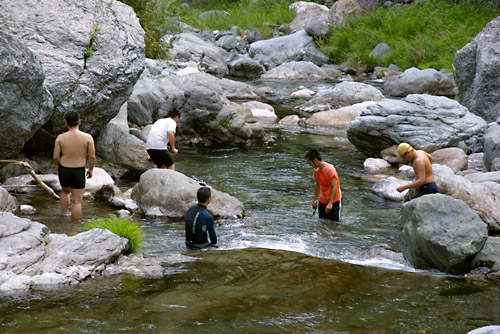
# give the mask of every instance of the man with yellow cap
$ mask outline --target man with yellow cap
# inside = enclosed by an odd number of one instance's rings
[[[413,167],[415,174],[415,180],[411,183],[397,188],[398,192],[402,192],[407,189],[419,187],[420,196],[439,192],[437,185],[434,180],[432,165],[432,157],[426,152],[422,150],[416,150],[407,143],[401,143],[398,147],[398,154],[405,160],[413,162]]]

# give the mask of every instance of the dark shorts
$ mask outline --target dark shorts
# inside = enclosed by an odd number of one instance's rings
[[[419,187],[420,195],[420,196],[428,194],[439,193],[439,190],[437,184],[433,182],[434,183],[429,183]]]
[[[328,213],[328,215],[325,211],[325,209],[327,205],[320,202],[318,202],[318,208],[319,218],[321,218],[328,219],[333,221],[340,222],[341,218],[342,200],[341,200],[337,202],[334,202],[332,208]]]
[[[61,187],[69,187],[73,189],[85,189],[86,182],[85,167],[79,167],[73,168],[65,167],[59,164],[58,175],[59,180]]]
[[[171,166],[174,162],[171,156],[167,150],[160,150],[150,149],[146,151],[152,159],[155,164],[159,167],[165,166],[167,168]]]

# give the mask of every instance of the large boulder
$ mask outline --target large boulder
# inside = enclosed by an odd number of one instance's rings
[[[147,216],[165,216],[172,219],[182,219],[190,206],[197,203],[196,194],[201,185],[196,181],[174,170],[153,168],[142,174],[139,182],[134,188],[132,194],[132,199],[136,201],[141,211]],[[208,205],[207,209],[214,217],[225,218],[231,218],[242,217],[244,209],[243,204],[236,198],[228,194],[212,188],[212,202]]]
[[[399,97],[403,97],[412,94],[421,94],[440,95],[455,98],[457,91],[452,73],[444,73],[431,68],[420,70],[416,68],[411,68],[406,70],[401,74],[388,77],[383,87],[384,94]]]
[[[313,81],[324,80],[329,79],[328,73],[318,66],[308,61],[290,61],[282,64],[272,69],[261,76],[261,79],[269,79],[289,81],[290,80]]]
[[[44,86],[45,74],[43,66],[37,54],[18,38],[7,33],[2,29],[0,33],[0,110],[1,117],[0,128],[0,155],[4,158],[13,158],[20,152],[24,145],[49,118],[53,108],[52,96]],[[16,129],[16,135],[12,136],[12,129]],[[0,21],[3,16],[0,12]]]
[[[319,128],[340,129],[344,130],[348,128],[349,122],[354,121],[361,113],[361,111],[366,105],[375,102],[367,101],[368,102],[357,103],[351,106],[341,107],[343,108],[321,111],[317,112],[312,115],[306,122],[307,126],[313,128]]]
[[[497,120],[500,115],[500,37],[498,33],[500,29],[500,17],[497,17],[484,27],[484,29],[468,44],[456,53],[455,60],[456,73],[455,78],[458,88],[460,102],[472,112],[480,116],[489,122]]]
[[[474,211],[469,208],[464,202],[442,194],[432,194],[420,197],[404,204],[402,208],[401,218],[402,240],[402,246],[405,257],[415,268],[424,269],[434,269],[453,274],[462,274],[470,271],[474,258],[482,249],[488,237],[487,226]]]
[[[14,212],[18,209],[19,205],[18,201],[17,200],[14,196],[10,195],[6,189],[2,187],[0,187],[0,212]]]
[[[329,28],[328,19],[329,11],[328,7],[312,2],[308,2],[301,1],[291,4],[289,7],[290,10],[296,10],[296,16],[292,22],[288,24],[287,28],[289,33],[294,33],[302,29],[306,29],[307,26],[313,23],[318,23],[320,22],[326,24],[327,29],[326,32],[328,32]]]
[[[488,124],[482,119],[470,112],[456,101],[445,97],[422,94],[412,94],[400,100],[385,99],[377,103],[367,105],[361,112],[360,116],[350,123],[346,133],[350,142],[355,145],[357,149],[369,156],[378,157],[383,149],[406,141],[415,148],[432,152],[440,148],[453,147],[463,141],[471,152],[482,151],[482,139]]]
[[[309,60],[320,66],[327,62],[320,57],[312,57],[310,55],[320,51],[315,48],[313,38],[307,34],[304,30],[300,30],[292,34],[267,40],[261,40],[251,44],[248,52],[250,56],[261,62],[268,70],[287,62],[294,61]],[[320,61],[316,60],[316,58],[320,59]]]
[[[45,72],[45,80],[42,87],[52,94],[54,108],[49,119],[27,144],[26,150],[30,152],[52,151],[56,136],[67,129],[64,124],[64,114],[71,110],[78,111],[82,118],[81,129],[95,136],[117,113],[132,91],[132,87],[144,68],[144,32],[132,8],[119,1],[106,0],[97,2],[90,0],[71,0],[63,2],[56,0],[39,1],[35,0],[19,1],[7,0],[2,2],[0,17],[5,32],[16,37],[38,57]],[[27,114],[21,118],[31,117]]]
[[[500,184],[494,182],[488,181],[476,183],[471,181],[465,177],[454,174],[451,168],[445,166],[433,164],[433,168],[435,180],[438,186],[440,193],[445,194],[454,198],[462,200],[472,209],[476,212],[487,225],[489,230],[496,233],[500,231],[500,213],[498,209],[500,206]]]
[[[370,85],[356,82],[345,81],[335,85],[333,88],[321,90],[310,100],[298,107],[301,110],[309,112],[314,112],[332,109],[337,109],[343,107],[348,106],[367,101],[380,101],[384,99],[383,94],[376,88]]]
[[[17,217],[11,213],[0,212],[0,291],[23,290],[52,285],[63,285],[74,284],[99,274],[111,263],[128,250],[128,240],[106,230],[95,229],[69,237],[63,234],[50,234],[49,230],[45,225],[26,219]]]
[[[174,37],[174,38],[171,42],[171,48],[168,52],[172,59],[181,60],[186,62],[189,61],[193,61],[199,64],[199,67],[204,69],[208,73],[219,75],[224,75],[228,74],[228,67],[225,58],[225,52],[223,49],[204,41],[203,39],[192,33],[182,33]]]

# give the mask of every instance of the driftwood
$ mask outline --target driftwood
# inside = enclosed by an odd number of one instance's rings
[[[55,198],[59,200],[60,200],[60,197],[55,193],[53,189],[48,186],[42,181],[40,179],[36,174],[35,172],[29,163],[21,161],[13,160],[0,160],[0,163],[13,163],[17,165],[19,165],[25,168],[26,170],[33,178],[37,183],[40,186],[44,189]]]

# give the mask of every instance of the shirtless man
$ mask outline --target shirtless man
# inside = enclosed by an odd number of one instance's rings
[[[426,152],[422,150],[414,150],[408,143],[401,143],[398,147],[398,154],[408,161],[412,161],[415,174],[415,179],[412,183],[398,187],[396,191],[401,192],[407,189],[419,187],[420,196],[439,192],[437,185],[434,181],[434,178],[432,166],[432,157]]]
[[[79,130],[80,120],[79,114],[75,111],[70,111],[65,116],[65,121],[68,131],[58,136],[55,143],[53,158],[58,170],[59,181],[62,187],[61,200],[61,215],[67,215],[71,200],[73,204],[71,211],[72,219],[77,220],[81,218],[82,206],[82,201],[85,189],[86,180],[85,175],[91,179],[96,158],[95,153],[94,141],[91,135]],[[85,169],[88,154],[89,168],[85,174]]]

